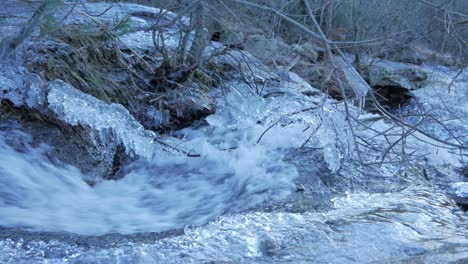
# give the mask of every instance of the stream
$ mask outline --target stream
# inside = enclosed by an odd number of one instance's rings
[[[468,69],[458,70],[432,65],[412,65],[409,76],[418,75],[418,87],[406,88],[413,98],[392,113],[408,124],[404,130],[388,118],[362,110],[365,100],[350,101],[345,104],[330,97],[295,74],[286,70],[273,71],[249,53],[234,49],[218,57],[219,63],[235,70],[201,99],[188,93],[182,96],[197,107],[213,102],[217,111],[188,127],[161,136],[147,129],[136,115],[119,103],[107,103],[57,78],[46,81],[40,72],[29,69],[27,63],[49,60],[41,51],[41,46],[67,51],[49,39],[42,40],[35,23],[24,24],[32,15],[34,4],[3,1],[0,5],[0,139],[0,263],[280,263],[468,263],[468,205],[467,151],[445,145],[441,141],[466,146],[468,142]],[[155,43],[146,27],[173,20],[176,14],[167,11],[161,21],[154,19],[162,14],[159,9],[124,3],[113,6],[100,2],[75,7],[98,14],[103,22],[114,22],[116,17],[131,17],[135,28],[121,36],[123,56],[133,61],[135,51],[150,57]],[[48,11],[57,16],[64,26],[87,19],[82,12],[73,15],[68,5],[57,13],[54,6]],[[178,46],[181,25],[171,25],[163,32],[167,37],[166,45]],[[157,127],[163,123],[163,113],[154,107],[137,114],[145,115]],[[408,65],[383,60],[384,69],[407,69]],[[214,53],[225,45],[213,41],[207,48],[207,54]],[[452,187],[465,186],[454,192],[467,202],[463,206],[454,199]],[[397,72],[381,71],[383,77],[409,77]],[[110,80],[127,77],[108,68]],[[17,36],[18,48],[7,45],[12,36]],[[102,178],[112,171],[114,178]]]
[[[208,125],[183,129],[172,134],[180,146],[196,155],[159,157],[134,161],[126,165],[122,179],[96,182],[93,187],[85,181],[89,178],[76,168],[60,162],[49,155],[50,147],[43,144],[32,144],[30,135],[22,131],[19,124],[1,124],[0,137],[0,263],[310,263],[466,263],[468,259],[468,217],[446,194],[445,187],[460,178],[455,171],[458,154],[436,149],[426,156],[427,171],[424,175],[405,170],[394,163],[365,168],[356,164],[341,104],[319,96],[304,96],[304,89],[314,89],[298,80],[273,91],[274,96],[256,96],[248,86],[237,83],[229,84],[234,88],[220,100],[217,113],[207,118]],[[455,83],[448,103],[462,105],[457,111],[466,112],[466,73]],[[426,100],[426,107],[434,107],[432,90],[442,91],[449,79],[417,91],[417,100]],[[466,131],[466,113],[451,124],[463,135]],[[321,110],[302,113],[285,118],[285,114],[312,105],[320,106]],[[442,136],[442,131],[429,122],[423,127]],[[438,82],[448,75],[433,73]],[[415,100],[402,111],[414,109]]]

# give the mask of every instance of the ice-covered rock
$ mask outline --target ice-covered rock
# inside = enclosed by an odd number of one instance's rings
[[[464,206],[468,206],[468,182],[458,182],[450,185],[449,188],[448,192],[456,203],[461,205]]]
[[[85,128],[87,137],[91,137],[94,145],[105,155],[116,150],[117,145],[122,145],[127,152],[141,157],[150,159],[163,154],[164,143],[157,143],[157,136],[153,133],[145,130],[141,124],[121,105],[105,103],[92,96],[86,94],[67,83],[57,80],[47,82],[38,74],[32,73],[17,64],[24,63],[29,70],[40,72],[44,70],[44,66],[49,63],[47,54],[70,56],[76,56],[72,47],[57,40],[40,39],[39,28],[36,24],[27,31],[28,35],[22,36],[21,29],[34,13],[34,8],[37,3],[32,3],[32,7],[21,5],[15,5],[13,1],[7,0],[0,4],[0,14],[13,14],[18,13],[18,21],[12,18],[4,21],[0,19],[0,32],[10,32],[14,38],[17,33],[23,43],[19,42],[16,51],[19,55],[20,61],[2,59],[0,67],[0,100],[7,100],[17,107],[23,107],[33,111],[37,111],[47,119],[57,120],[68,126]],[[95,25],[96,27],[111,26],[121,21],[126,21],[125,30],[117,31],[122,49],[132,49],[138,52],[154,48],[149,27],[156,24],[169,25],[164,32],[167,36],[165,45],[176,46],[178,39],[168,40],[173,37],[180,23],[186,23],[186,18],[182,17],[178,23],[170,23],[177,15],[169,11],[145,6],[127,3],[117,3],[89,2],[85,1],[77,5],[54,5],[54,11],[48,19],[54,19],[64,25]],[[175,150],[168,147],[167,151],[171,152]],[[33,40],[29,41],[30,35],[34,36]],[[40,65],[34,69],[34,63]]]
[[[60,80],[45,82],[39,75],[31,73],[21,67],[0,65],[0,101],[8,100],[17,107],[24,107],[33,111],[37,111],[47,118],[57,119],[64,124],[74,127],[81,126],[87,129],[95,146],[103,153],[116,150],[116,145],[122,144],[128,154],[135,154],[141,157],[149,159],[162,155],[173,153],[174,149],[164,147],[158,142],[157,137],[153,132],[147,131],[142,126],[121,104],[108,104],[80,91],[68,84]]]
[[[28,72],[25,68],[19,67],[14,67],[2,65],[0,63],[0,100],[4,99],[8,100],[18,107],[21,106],[26,106],[30,108],[37,108],[45,103],[45,82],[41,79],[39,75]]]
[[[84,93],[76,89],[63,81],[57,80],[49,83],[48,104],[48,108],[56,114],[60,119],[73,126],[81,125],[89,128],[97,132],[98,139],[105,140],[108,136],[109,131],[113,132],[117,138],[116,139],[110,138],[111,141],[118,140],[114,143],[121,143],[125,146],[127,150],[147,159],[152,159],[156,156],[161,155],[162,151],[159,144],[154,142],[157,137],[154,133],[145,130],[141,124],[132,117],[126,108],[118,104],[107,104],[90,95]]]

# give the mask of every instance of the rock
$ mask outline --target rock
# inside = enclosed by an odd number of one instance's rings
[[[387,61],[379,61],[368,65],[368,69],[366,73],[369,84],[373,87],[399,87],[404,88],[408,90],[414,90],[419,88],[423,86],[427,77],[427,73],[423,70],[419,66],[415,65],[393,62]]]
[[[449,185],[448,193],[456,203],[465,208],[468,208],[468,182],[456,182],[458,183],[453,183]]]
[[[279,246],[277,242],[273,237],[268,234],[264,234],[258,238],[258,248],[259,250],[263,255],[270,256],[274,255],[274,251],[279,248]]]
[[[306,188],[305,187],[303,184],[297,184],[296,188],[296,192],[304,192]]]
[[[20,151],[28,151],[25,147],[30,145],[35,146],[43,144],[50,146],[47,151],[47,155],[53,161],[59,161],[79,168],[82,174],[87,176],[87,182],[91,183],[100,178],[107,178],[112,176],[113,154],[114,150],[109,146],[108,151],[104,153],[98,148],[93,145],[91,138],[82,127],[78,127],[72,128],[55,120],[53,121],[40,119],[40,115],[30,110],[18,108],[11,111],[12,107],[4,104],[4,109],[0,108],[0,131],[12,138],[8,142],[11,146]],[[29,136],[18,137],[22,133]]]
[[[267,67],[264,63],[254,56],[248,52],[240,50],[229,50],[226,54],[220,55],[218,58],[219,63],[227,65],[235,69],[235,71],[244,73],[245,78],[250,82],[262,83],[267,80],[271,80],[272,81],[279,78],[277,75],[272,73],[271,69]]]
[[[458,59],[458,62],[452,55],[448,54],[441,53],[430,49],[421,45],[410,45],[404,48],[396,50],[390,53],[389,56],[394,60],[407,63],[416,64],[420,65],[424,63],[435,63],[450,66],[448,65],[453,65],[457,63],[461,63],[461,58]]]
[[[290,55],[292,52],[292,48],[281,40],[277,38],[268,38],[262,35],[253,35],[248,37],[245,43],[245,50],[247,51],[262,61],[267,64],[274,64],[287,65],[290,61]]]
[[[223,44],[230,47],[242,47],[244,43],[245,39],[245,36],[243,32],[239,30],[232,30],[226,29],[222,31],[224,32],[220,32],[219,40],[218,41]]]
[[[242,49],[247,36],[253,34],[257,34],[262,31],[254,26],[250,26],[244,23],[239,23],[237,18],[233,19],[229,16],[207,16],[205,25],[211,41],[216,42],[222,43],[226,46],[233,48]],[[210,3],[210,10],[221,10],[225,9],[224,4],[217,4],[216,1]]]
[[[314,62],[318,60],[319,56],[319,54],[323,54],[324,52],[322,48],[317,47],[314,43],[310,42],[305,42],[304,44],[298,45],[298,46],[294,48],[294,52],[302,56],[308,60]]]
[[[322,85],[323,80],[326,74],[325,75],[325,70],[323,66],[318,64],[315,64],[300,62],[293,67],[292,70],[293,71],[308,82],[314,87],[321,87]]]

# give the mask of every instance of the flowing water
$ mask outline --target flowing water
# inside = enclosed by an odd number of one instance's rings
[[[6,226],[18,226],[37,231],[63,231],[81,234],[128,233],[151,231],[163,231],[173,228],[180,228],[187,224],[201,224],[218,215],[237,212],[247,209],[267,200],[284,198],[295,186],[291,183],[298,173],[293,166],[282,161],[281,145],[277,145],[277,149],[271,149],[260,145],[252,146],[244,133],[233,132],[219,135],[225,139],[231,137],[240,146],[234,151],[222,151],[216,148],[206,139],[196,139],[189,143],[198,145],[196,150],[202,156],[198,158],[182,157],[174,157],[152,163],[145,161],[138,161],[128,167],[125,177],[116,181],[102,181],[92,187],[84,181],[85,177],[75,168],[64,165],[54,165],[46,156],[48,150],[44,147],[30,148],[27,141],[28,137],[14,132],[7,135],[0,132],[0,172],[2,176],[0,180],[0,224]],[[23,139],[15,144],[24,146],[23,150],[17,150],[7,144],[8,138]]]
[[[365,170],[353,163],[350,137],[341,106],[332,100],[324,100],[320,96],[307,98],[302,91],[313,88],[294,81],[289,86],[266,99],[254,96],[246,86],[232,84],[235,89],[221,100],[217,113],[206,119],[211,126],[185,129],[174,134],[181,145],[197,157],[166,156],[136,161],[126,167],[124,178],[113,181],[99,181],[92,187],[84,181],[89,177],[75,168],[59,162],[48,154],[49,146],[31,144],[31,137],[17,129],[0,132],[0,263],[243,263],[247,262],[264,263],[427,263],[468,262],[468,217],[448,197],[441,186],[429,178],[446,176],[433,174],[423,177],[411,172],[403,173],[398,166],[387,165]],[[285,114],[318,104],[321,110],[302,113],[284,118]],[[269,127],[276,120],[281,120],[274,126]],[[317,150],[322,158],[317,160]]]

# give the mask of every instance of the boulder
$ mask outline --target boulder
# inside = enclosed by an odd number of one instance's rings
[[[369,65],[365,66],[367,69],[366,73],[369,84],[373,87],[398,87],[403,88],[409,90],[414,90],[420,88],[424,85],[426,80],[428,76],[426,72],[420,67],[416,65],[407,64],[388,61],[376,61],[378,62],[373,62]]]
[[[220,42],[227,46],[235,47],[239,47],[242,46],[245,40],[245,36],[243,32],[239,31],[226,31],[225,33],[221,35]]]
[[[246,38],[244,33],[243,33],[241,29],[239,29],[233,28],[233,29],[221,26],[219,26],[212,29],[208,29],[211,34],[211,41],[214,41],[219,42],[227,46],[235,48],[242,48]]]

